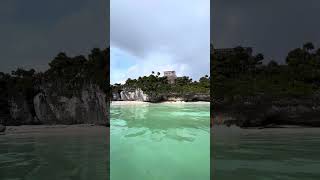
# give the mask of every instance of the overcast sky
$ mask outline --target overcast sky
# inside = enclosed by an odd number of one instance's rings
[[[320,0],[213,0],[211,6],[211,40],[217,48],[226,47],[233,47],[239,45],[254,47],[254,51],[263,53],[269,59],[274,59],[282,63],[288,51],[301,46],[304,42],[311,41],[318,47],[320,46],[320,22],[318,19],[320,16]]]
[[[88,54],[92,48],[96,47],[101,48],[106,48],[109,41],[109,0],[0,0],[0,22],[1,26],[0,31],[0,71],[10,72],[18,67],[31,68],[35,68],[38,70],[45,70],[48,66],[48,62],[52,60],[59,52],[63,51],[70,55]]]
[[[186,75],[196,80],[209,73],[210,13],[210,0],[150,0],[141,0],[137,1],[127,0],[111,0],[110,10],[111,26],[110,32],[111,54],[111,83],[123,83],[127,79],[151,74],[152,71],[159,72],[163,75],[163,70],[175,70],[178,76]]]

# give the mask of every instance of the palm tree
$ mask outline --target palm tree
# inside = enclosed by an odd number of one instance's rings
[[[308,42],[303,45],[303,49],[307,51],[310,51],[314,49],[314,47],[313,43],[309,42]]]

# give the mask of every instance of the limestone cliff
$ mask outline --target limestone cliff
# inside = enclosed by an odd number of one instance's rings
[[[148,95],[144,93],[141,89],[136,89],[132,90],[125,90],[120,92],[120,99],[124,101],[148,101],[150,100]]]
[[[277,99],[267,99],[255,97],[257,98],[245,101],[240,101],[228,104],[229,103],[213,103],[213,115],[215,124],[226,124],[228,125],[235,124],[241,127],[267,127],[281,125],[290,125],[313,126],[320,126],[320,104],[319,97],[310,97],[302,99],[289,98]]]
[[[93,48],[88,56],[81,55],[72,57],[63,52],[58,53],[49,63],[49,68],[43,72],[37,72],[33,69],[27,70],[19,68],[10,74],[0,72],[0,124],[9,125],[40,124],[80,124],[84,123],[101,124],[108,124],[108,110],[109,90],[108,86],[109,80],[109,63],[110,49],[101,50],[97,48]]]
[[[16,94],[18,95],[9,98],[9,103],[8,101],[9,108],[9,112],[10,112],[9,116],[10,116],[7,121],[7,124],[12,125],[31,124],[37,124],[37,119],[38,118],[34,117],[34,113],[33,109],[32,104],[30,106],[30,104],[23,95],[20,94]]]
[[[12,97],[9,102],[10,116],[11,116],[10,120],[5,124],[10,125],[35,124],[87,124],[108,125],[108,104],[106,99],[106,95],[97,85],[90,83],[82,85],[81,89],[66,93],[57,93],[58,90],[48,84],[42,84],[39,89],[39,93],[35,95],[31,103],[27,102],[23,96]]]
[[[34,97],[34,107],[36,115],[40,121],[44,124],[80,124],[84,123],[89,124],[107,124],[108,109],[107,105],[106,96],[104,92],[96,85],[90,84],[85,84],[80,90],[79,94],[76,93],[70,96],[59,95],[52,91],[46,87],[42,87],[42,91]]]
[[[118,92],[113,92],[112,95],[112,100],[115,101],[138,101],[151,102],[172,101],[210,101],[210,95],[208,94],[199,94],[201,93],[195,94],[183,94],[185,95],[170,93],[172,94],[154,94],[152,93],[148,94],[144,92],[140,89],[127,89],[129,88],[121,90]]]

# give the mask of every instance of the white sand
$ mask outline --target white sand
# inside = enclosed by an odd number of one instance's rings
[[[147,104],[150,102],[136,101],[111,101],[111,105],[128,105],[143,104]]]
[[[130,105],[147,104],[151,104],[150,102],[136,101],[111,101],[111,105]],[[206,102],[202,101],[193,102],[177,101],[163,101],[165,102],[154,103],[157,104],[210,104],[210,102]]]

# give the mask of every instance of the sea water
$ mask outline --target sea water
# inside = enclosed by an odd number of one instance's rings
[[[243,129],[232,127],[215,126],[212,132],[212,144],[211,149],[212,157],[212,169],[213,179],[222,180],[228,180],[232,179],[241,180],[320,180],[320,128],[285,128],[263,129]]]
[[[59,129],[59,132],[51,133],[47,132],[52,128],[38,130],[40,132],[9,134],[0,136],[0,180],[91,180],[106,180],[109,176],[108,168],[109,164],[108,159],[107,132],[106,128],[91,127],[92,129],[88,130],[87,128],[74,130],[67,128]],[[74,132],[65,132],[67,131],[76,131]]]
[[[111,180],[123,180],[125,179],[136,180],[210,180],[210,132],[209,103],[165,103],[153,104],[147,103],[145,104],[115,105],[111,105],[110,150],[110,162]]]

